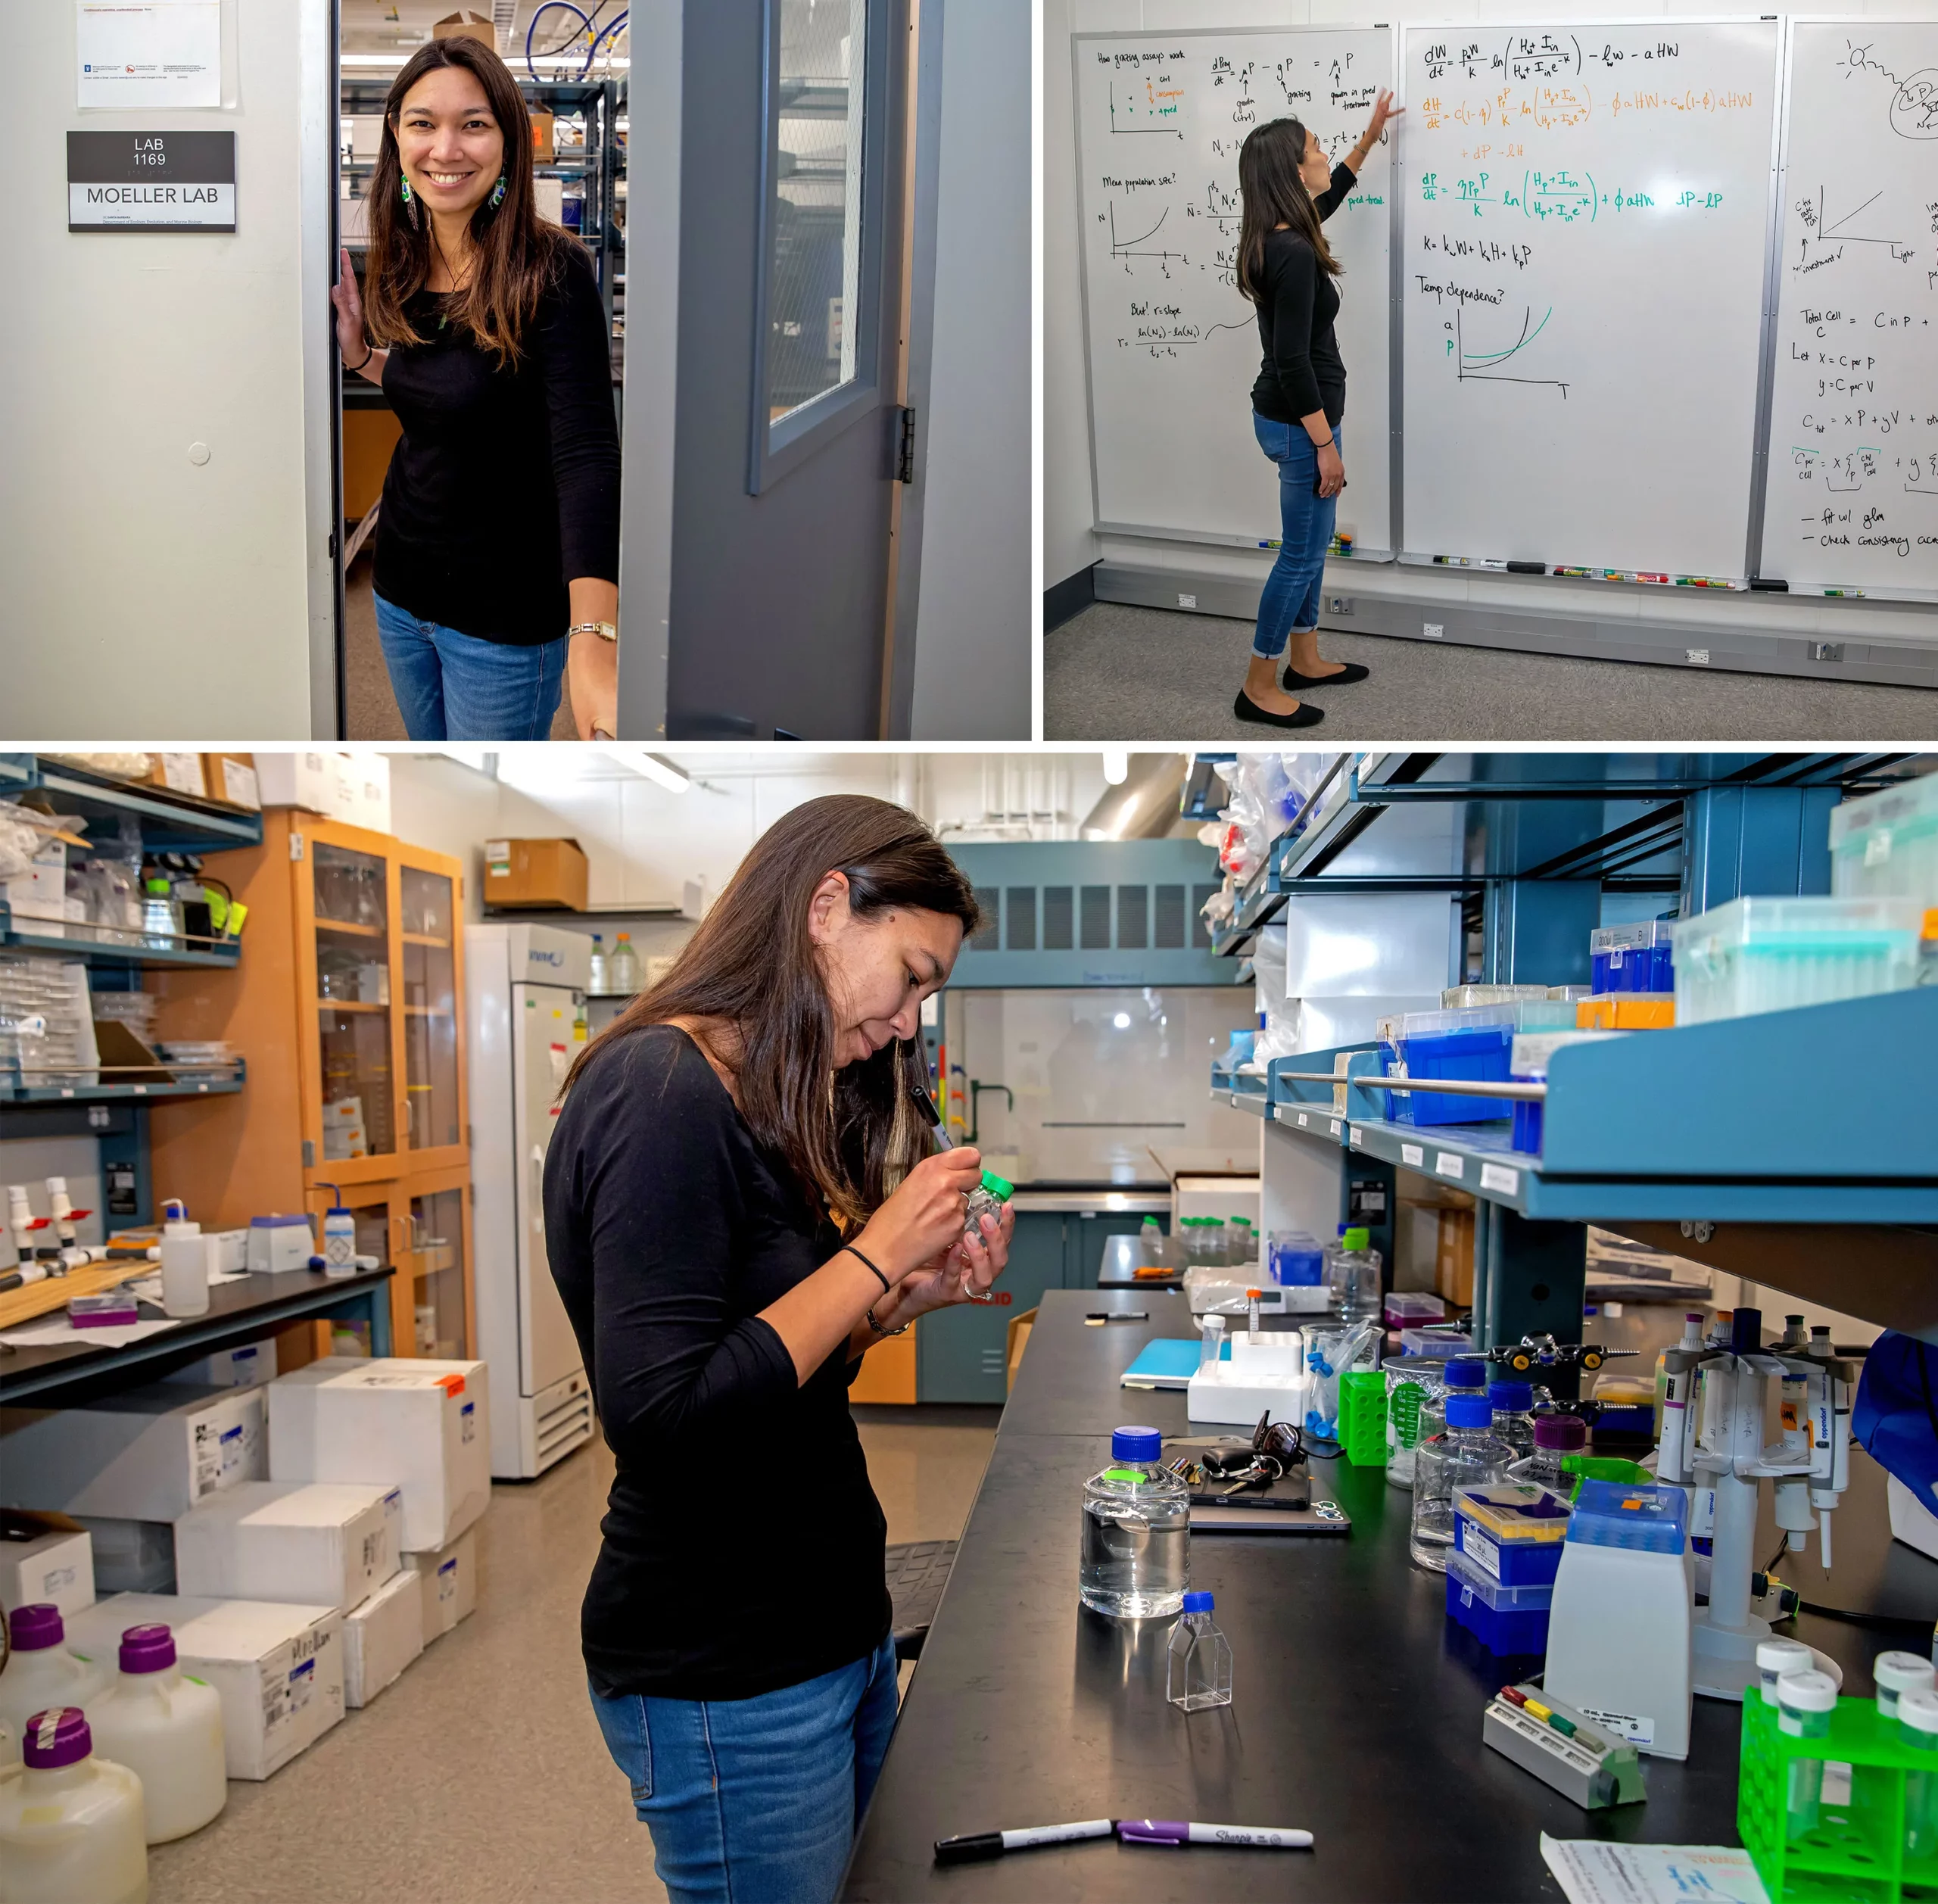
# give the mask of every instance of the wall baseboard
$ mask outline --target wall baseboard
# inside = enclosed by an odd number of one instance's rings
[[[1099,597],[1094,581],[1100,564],[1092,564],[1043,591],[1042,630],[1047,633],[1067,622]]]
[[[1320,625],[1328,631],[1612,661],[1938,689],[1938,623],[1930,643],[1824,642],[1803,637],[1701,624],[1541,615],[1427,600],[1351,594],[1328,582],[1326,597],[1351,603],[1348,612],[1323,614]],[[1089,582],[1095,600],[1248,621],[1256,617],[1261,582],[1210,573],[1105,561],[1070,580]],[[1045,630],[1055,625],[1047,612],[1052,591],[1046,591]],[[1435,637],[1424,633],[1429,625],[1444,631]],[[1829,647],[1837,657],[1814,651]]]

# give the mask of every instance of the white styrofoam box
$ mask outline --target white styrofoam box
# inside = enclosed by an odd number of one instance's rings
[[[340,782],[336,754],[326,749],[310,749],[259,752],[255,759],[259,788],[263,808],[296,807],[331,816],[337,813]]]
[[[178,1590],[190,1596],[328,1604],[345,1611],[358,1604],[397,1570],[400,1558],[401,1498],[397,1488],[372,1484],[252,1482],[226,1490],[201,1504],[174,1524]]]
[[[123,1631],[136,1625],[166,1623],[173,1634],[180,1668],[213,1686],[222,1702],[227,1776],[249,1781],[267,1778],[341,1720],[344,1712],[342,1616],[329,1606],[129,1593],[101,1601],[67,1623],[69,1650],[92,1662],[114,1659]]]
[[[390,763],[387,756],[366,749],[358,749],[338,756],[338,790],[336,815],[348,824],[384,834],[391,831]]]
[[[67,918],[66,897],[67,846],[58,840],[50,841],[36,854],[27,871],[0,883],[0,899],[4,899],[15,918],[56,924],[51,936],[64,936],[61,924]]]
[[[1895,1475],[1887,1475],[1887,1496],[1890,1522],[1893,1538],[1938,1560],[1938,1514],[1930,1504],[1921,1502],[1912,1489]]]
[[[9,1613],[23,1605],[51,1603],[68,1616],[94,1603],[95,1578],[91,1538],[87,1532],[55,1530],[33,1535],[28,1527],[16,1524],[0,1531],[0,1611]]]
[[[276,1339],[273,1336],[214,1352],[162,1378],[165,1382],[220,1388],[260,1386],[274,1379],[277,1365]]]
[[[478,1588],[475,1536],[468,1532],[440,1550],[406,1553],[405,1565],[419,1579],[422,1589],[424,1640],[426,1645],[450,1631],[475,1610]]]
[[[354,1710],[366,1705],[421,1655],[424,1647],[424,1597],[421,1580],[413,1570],[401,1567],[344,1619],[345,1703]]]
[[[125,1593],[173,1594],[176,1586],[173,1523],[119,1517],[76,1516],[90,1535],[97,1596]]]
[[[370,1482],[401,1487],[403,1504],[403,1544],[407,1551],[421,1552],[446,1547],[483,1513],[490,1497],[488,1374],[482,1360],[331,1357],[285,1375],[270,1385],[270,1477],[279,1480]]]
[[[0,1410],[0,1494],[6,1504],[45,1511],[148,1521],[174,1521],[203,1498],[241,1482],[267,1479],[265,1388],[212,1388],[157,1382],[83,1406],[50,1411],[22,1407]]]

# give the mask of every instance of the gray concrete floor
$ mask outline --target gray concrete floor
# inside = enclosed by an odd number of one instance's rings
[[[1301,745],[1376,745],[1413,740],[1665,742],[1786,741],[1927,743],[1938,735],[1938,690],[1595,661],[1323,631],[1321,651],[1329,659],[1360,662],[1373,671],[1366,682],[1310,693],[1327,718],[1294,736]],[[1280,731],[1236,719],[1232,706],[1249,655],[1251,624],[1226,619],[1099,602],[1043,638],[1045,739],[1194,742],[1235,739],[1268,746]]]
[[[375,620],[372,596],[371,559],[367,554],[360,556],[345,584],[345,692],[347,739],[354,741],[393,741],[408,739],[386,670]],[[550,737],[553,740],[576,740],[567,684]]]
[[[201,1833],[150,1853],[151,1904],[520,1904],[541,1898],[609,1904],[662,1899],[647,1831],[634,1818],[625,1782],[607,1755],[588,1703],[578,1641],[579,1602],[595,1556],[612,1460],[600,1442],[581,1450],[536,1483],[498,1486],[478,1529],[480,1594],[475,1615],[433,1645],[397,1681],[266,1782],[231,1781],[227,1809]],[[993,1443],[994,1411],[857,1410],[871,1472],[894,1543],[958,1537]]]

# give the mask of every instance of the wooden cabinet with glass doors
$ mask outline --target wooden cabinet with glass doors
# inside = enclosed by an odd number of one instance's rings
[[[157,1195],[184,1196],[204,1226],[245,1224],[252,1215],[298,1208],[319,1216],[338,1196],[356,1215],[359,1251],[391,1263],[394,1352],[460,1357],[475,1352],[463,1029],[463,871],[457,860],[312,815],[279,810],[266,815],[263,847],[230,855],[236,897],[249,906],[248,957],[235,971],[166,975],[159,1036],[227,1036],[265,1078],[266,1089],[236,1100],[240,1114],[201,1116],[213,1104],[189,1104],[154,1116],[151,1153]]]

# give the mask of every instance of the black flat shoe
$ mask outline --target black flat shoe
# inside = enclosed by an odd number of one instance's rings
[[[1234,712],[1238,719],[1289,730],[1315,725],[1324,718],[1323,710],[1303,703],[1290,714],[1278,714],[1259,706],[1241,689],[1236,697]]]
[[[1343,663],[1338,673],[1325,676],[1310,676],[1298,672],[1288,665],[1283,673],[1282,683],[1288,693],[1300,690],[1345,685],[1368,679],[1370,669],[1361,664]]]

